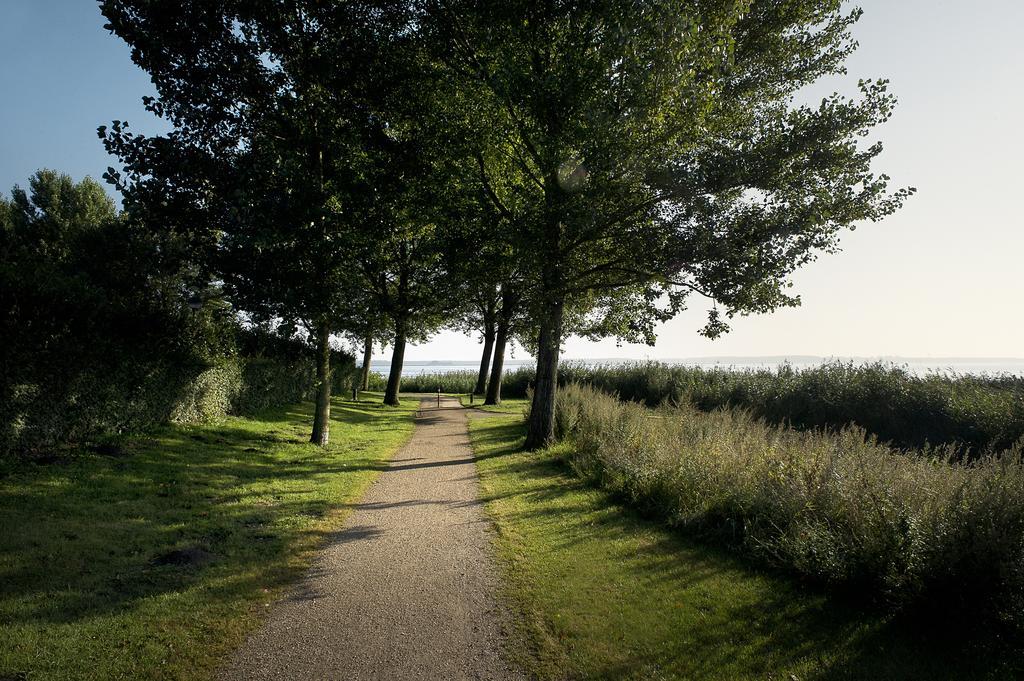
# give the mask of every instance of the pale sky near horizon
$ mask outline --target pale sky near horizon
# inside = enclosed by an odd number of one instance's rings
[[[861,46],[849,62],[849,85],[861,77],[886,77],[901,101],[894,118],[877,133],[886,149],[875,168],[892,176],[894,186],[916,186],[918,192],[899,213],[878,224],[867,223],[843,236],[841,253],[824,256],[795,275],[795,289],[804,299],[801,307],[734,321],[732,333],[714,342],[699,337],[706,303],[693,298],[690,310],[660,328],[657,346],[616,346],[614,339],[596,343],[570,338],[563,353],[569,358],[661,358],[772,355],[960,357],[1024,357],[1024,217],[1017,199],[1024,191],[1024,132],[1019,123],[1024,105],[1024,41],[1019,40],[1019,27],[1024,25],[1024,3],[1014,0],[982,0],[972,3],[936,0],[859,0],[866,14],[853,31]],[[96,126],[125,118],[141,131],[158,130],[159,122],[147,121],[139,100],[152,89],[147,76],[131,63],[127,46],[105,32],[96,4],[81,0],[1,0],[4,19],[0,27],[0,190],[4,193],[42,166],[97,179],[112,162],[95,136]],[[406,352],[407,360],[476,359],[480,348],[476,340],[448,331]]]

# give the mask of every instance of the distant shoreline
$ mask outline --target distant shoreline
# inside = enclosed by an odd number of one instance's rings
[[[563,364],[613,365],[640,364],[648,362],[699,367],[743,370],[764,369],[774,369],[784,365],[789,365],[796,369],[807,369],[817,367],[829,362],[839,362],[860,365],[879,362],[901,368],[917,374],[940,373],[975,374],[1011,374],[1024,375],[1024,358],[864,356],[860,357],[842,356],[781,355],[777,356],[716,356],[672,359],[641,359],[601,358],[587,359],[569,358],[562,360]],[[416,360],[403,363],[403,375],[407,376],[428,373],[449,373],[455,371],[476,370],[479,366],[479,360]],[[506,370],[513,370],[525,366],[532,366],[535,361],[531,358],[521,359],[506,359],[505,364]],[[371,371],[386,372],[390,369],[390,362],[383,360],[374,360],[371,364]]]
[[[878,361],[897,364],[904,363],[944,363],[949,362],[959,364],[1024,364],[1024,357],[969,357],[947,356],[926,357],[896,356],[826,356],[804,355],[768,355],[764,356],[715,356],[672,358],[561,358],[562,362],[579,362],[591,364],[604,363],[644,363],[649,362],[671,364],[697,364],[734,362],[744,364],[752,363],[813,362],[823,363],[831,361],[853,362],[858,363]],[[413,360],[404,362],[404,366],[428,366],[432,365],[455,366],[479,366],[479,360]],[[505,359],[505,365],[516,365],[533,364],[535,359]],[[390,362],[373,359],[373,365],[390,366]]]

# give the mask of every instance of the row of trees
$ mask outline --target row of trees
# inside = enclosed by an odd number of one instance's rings
[[[327,444],[330,402],[329,340],[341,332],[369,346],[385,338],[394,352],[384,402],[397,404],[405,346],[448,324],[481,332],[484,343],[479,390],[491,364],[488,399],[498,400],[505,345],[515,338],[538,358],[527,445],[538,447],[551,441],[560,345],[569,334],[653,341],[655,325],[681,311],[692,292],[714,301],[704,333],[712,337],[726,331],[728,317],[799,303],[788,291],[790,274],[817,254],[835,249],[838,232],[860,220],[876,220],[896,210],[912,190],[888,191],[887,178],[870,170],[882,147],[857,142],[890,115],[894,102],[883,81],[863,81],[859,98],[828,97],[816,107],[795,105],[796,92],[823,76],[839,73],[854,47],[849,31],[860,11],[843,12],[840,0],[716,0],[590,1],[370,0],[331,2],[323,0],[104,0],[100,4],[111,31],[131,45],[133,60],[150,74],[159,96],[145,99],[147,109],[172,124],[167,136],[138,136],[121,120],[100,129],[100,137],[121,165],[105,175],[124,195],[126,210],[154,233],[164,256],[189,272],[196,291],[216,286],[249,318],[312,337],[320,349],[317,408],[311,441]]]

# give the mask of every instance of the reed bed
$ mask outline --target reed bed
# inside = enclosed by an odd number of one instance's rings
[[[559,373],[560,384],[584,383],[648,406],[690,404],[706,412],[726,407],[744,409],[773,424],[786,424],[798,429],[840,429],[853,423],[898,449],[919,450],[932,446],[955,447],[958,456],[977,456],[1011,447],[1024,436],[1024,378],[1010,375],[982,376],[935,373],[919,377],[900,367],[879,363],[859,365],[835,362],[800,371],[786,365],[775,370],[704,369],[697,367],[650,362],[602,365],[563,364]],[[403,379],[403,391],[469,393],[475,385],[476,371],[428,374]],[[523,367],[504,374],[503,396],[525,398],[534,379],[533,368]]]
[[[799,431],[766,423],[745,410],[725,409],[706,412],[687,404],[649,408],[584,385],[571,383],[560,391],[556,412],[557,436],[570,442],[567,458],[575,472],[668,524],[720,539],[766,562],[830,585],[853,587],[894,608],[922,604],[951,620],[971,614],[997,618],[1024,632],[1024,462],[1020,445],[999,453],[987,453],[969,461],[958,460],[950,447],[908,453],[892,449],[856,426],[834,431]]]

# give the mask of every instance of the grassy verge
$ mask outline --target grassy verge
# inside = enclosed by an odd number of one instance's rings
[[[483,396],[475,396],[471,405],[469,395],[464,394],[459,396],[460,402],[464,407],[471,408],[493,413],[502,414],[510,414],[521,415],[529,405],[529,400],[522,398],[515,398],[503,399],[501,405],[483,405]]]
[[[166,428],[153,437],[47,465],[23,465],[0,473],[0,678],[55,679],[205,679],[258,622],[267,605],[308,566],[316,548],[340,523],[349,504],[355,501],[411,433],[413,402],[392,410],[370,401],[355,403],[336,400],[332,410],[332,443],[326,450],[307,444],[311,414],[309,406],[269,411],[256,419],[229,418],[215,425]]]
[[[951,679],[1018,678],[1020,661],[997,657],[962,642],[963,633],[951,625],[947,636],[926,635],[920,624],[864,609],[849,597],[831,596],[806,588],[792,578],[761,569],[726,551],[685,537],[614,503],[608,495],[569,475],[558,448],[539,453],[519,452],[523,430],[521,419],[509,416],[472,420],[471,433],[488,511],[497,526],[497,547],[506,572],[511,600],[518,611],[526,664],[539,678],[692,679]]]

